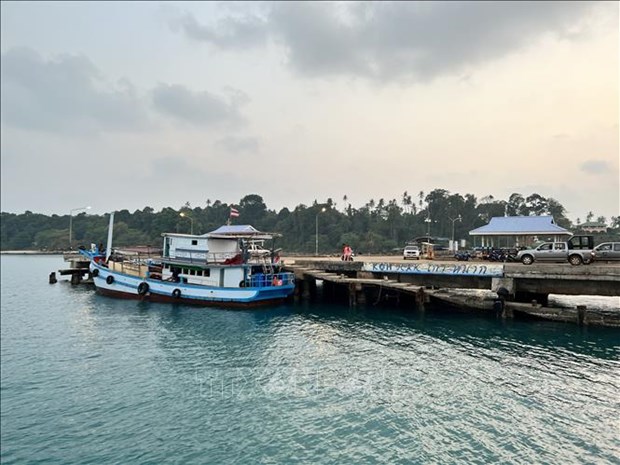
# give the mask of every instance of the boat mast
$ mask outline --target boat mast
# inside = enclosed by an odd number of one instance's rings
[[[106,253],[106,261],[108,260],[111,254],[112,250],[113,227],[114,217],[114,213],[113,211],[110,215],[108,234],[107,240]]]

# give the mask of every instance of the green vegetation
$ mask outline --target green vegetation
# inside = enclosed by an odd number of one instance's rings
[[[432,236],[451,238],[453,225],[455,239],[468,239],[468,231],[486,224],[492,216],[515,215],[553,215],[557,224],[575,232],[580,231],[565,215],[565,209],[558,201],[535,194],[525,197],[517,193],[511,195],[507,201],[497,200],[490,195],[479,200],[469,193],[464,196],[441,189],[435,189],[426,195],[422,191],[414,198],[405,192],[400,200],[371,200],[360,208],[353,208],[343,196],[343,206],[338,206],[331,198],[322,203],[316,201],[310,206],[300,205],[291,211],[285,208],[278,212],[268,209],[260,195],[248,195],[233,205],[207,200],[206,207],[192,207],[188,202],[178,210],[168,207],[156,212],[149,207],[133,212],[122,210],[115,213],[114,246],[148,245],[161,248],[161,232],[189,233],[192,225],[195,234],[204,234],[227,222],[231,206],[237,208],[241,215],[234,219],[234,224],[251,224],[259,230],[282,233],[277,246],[289,252],[309,253],[315,251],[317,218],[319,227],[319,244],[321,253],[338,253],[342,243],[349,243],[358,251],[369,253],[387,252],[400,247],[415,237],[426,235],[428,230]],[[1,213],[0,238],[2,250],[69,250],[69,215],[43,215],[27,211],[23,214]],[[84,212],[72,217],[73,246],[106,243],[109,215],[88,215]],[[599,241],[618,237],[620,217],[611,217],[612,233],[598,237]]]

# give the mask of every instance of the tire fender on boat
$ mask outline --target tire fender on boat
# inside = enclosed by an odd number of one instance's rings
[[[181,296],[181,290],[177,288],[172,291],[172,297],[176,298],[174,299],[179,299]]]
[[[94,269],[92,272],[92,276],[95,277],[99,276],[99,271],[98,269]]]
[[[106,279],[106,283],[109,285],[111,285],[114,281],[114,276],[110,275],[108,275]]]
[[[139,295],[144,295],[149,291],[149,287],[148,283],[144,282],[141,282],[137,290]]]

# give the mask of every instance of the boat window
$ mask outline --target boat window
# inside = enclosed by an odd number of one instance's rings
[[[197,276],[201,276],[203,275],[202,270],[197,270],[196,274]]]
[[[191,276],[195,276],[196,275],[196,271],[192,269],[191,271],[190,269],[190,274]]]
[[[205,277],[209,277],[210,275],[210,269],[205,269],[204,271],[204,275]]]
[[[196,240],[192,240],[191,244],[194,245],[198,245],[198,241]]]

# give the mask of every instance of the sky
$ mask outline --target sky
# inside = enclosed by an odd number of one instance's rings
[[[613,2],[173,2],[1,2],[1,210],[62,215],[87,204],[95,215],[122,209],[207,206],[207,200],[236,203],[247,194],[260,194],[270,210],[325,202],[329,197],[342,209],[345,201],[359,208],[372,199],[401,199],[405,191],[415,198],[434,189],[506,200],[513,192],[551,197],[563,204],[570,220],[584,219],[589,211],[608,218],[620,215],[619,162],[619,3]]]

